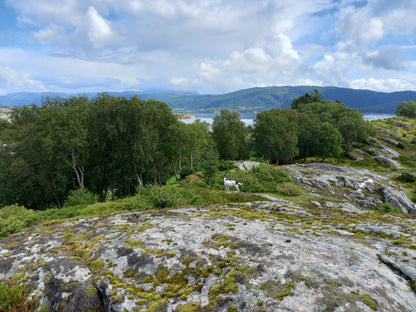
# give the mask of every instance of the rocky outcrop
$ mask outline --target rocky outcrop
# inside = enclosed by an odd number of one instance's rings
[[[283,166],[288,172],[292,180],[308,192],[322,196],[333,196],[340,200],[348,201],[359,207],[370,208],[375,208],[385,203],[389,203],[396,209],[401,212],[406,213],[415,214],[416,210],[414,205],[408,198],[404,192],[400,190],[400,187],[386,177],[381,176],[364,169],[332,166],[324,163],[313,163],[309,164],[300,164]]]
[[[402,166],[396,161],[386,157],[382,156],[375,156],[375,160],[379,162],[388,166],[389,168],[402,169]]]
[[[416,311],[416,297],[408,282],[414,283],[416,262],[415,219],[405,215],[399,217],[359,209],[350,203],[348,205],[317,196],[312,205],[300,205],[287,201],[270,197],[269,201],[123,213],[88,219],[55,221],[21,232],[0,240],[0,279],[10,278],[26,284],[32,296],[38,298],[40,304],[54,311],[216,311],[370,311],[408,312]],[[363,180],[351,177],[339,167],[327,167],[336,176],[345,176],[331,182],[326,178],[316,183],[334,188],[335,182],[363,191],[372,185],[365,174]],[[304,174],[314,175],[314,168],[303,167]]]
[[[250,170],[254,168],[255,167],[259,166],[261,163],[253,161],[236,161],[234,165],[235,167],[241,170]]]
[[[372,139],[370,143],[376,147],[376,153],[381,156],[383,156],[390,159],[401,156],[400,155],[400,153],[382,143],[378,140],[376,139]]]
[[[387,143],[396,147],[399,146],[399,143],[396,141],[390,138],[386,137],[380,137],[379,139]]]
[[[361,160],[365,159],[365,154],[362,150],[358,149],[353,149],[347,153],[347,156],[351,159],[355,161]]]

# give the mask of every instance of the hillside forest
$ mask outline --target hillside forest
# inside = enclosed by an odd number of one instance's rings
[[[69,205],[70,199],[83,195],[102,202],[135,195],[137,190],[148,185],[164,185],[172,178],[178,180],[194,172],[201,171],[209,184],[216,170],[227,165],[234,160],[258,160],[271,163],[285,163],[293,161],[304,161],[309,157],[316,157],[321,161],[348,153],[355,144],[366,140],[374,131],[370,122],[366,121],[358,110],[348,108],[342,102],[325,100],[317,90],[293,100],[291,108],[273,109],[258,113],[252,126],[248,127],[240,119],[240,113],[224,109],[214,118],[212,126],[199,121],[188,125],[179,121],[166,103],[154,100],[143,100],[135,96],[128,98],[103,94],[93,99],[83,96],[64,98],[44,98],[41,106],[14,107],[10,121],[1,121],[0,182],[0,207],[15,204],[34,209],[59,208]],[[412,105],[412,101],[399,105],[398,114],[402,113],[408,105]]]

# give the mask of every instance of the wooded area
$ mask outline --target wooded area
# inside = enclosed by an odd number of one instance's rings
[[[191,124],[180,123],[166,103],[153,100],[142,100],[135,96],[128,98],[102,94],[97,98],[91,100],[84,96],[65,98],[44,98],[42,105],[16,108],[12,113],[11,122],[4,121],[1,125],[0,180],[0,206],[18,204],[29,208],[40,209],[51,207],[62,207],[69,196],[76,190],[98,197],[102,201],[134,195],[139,187],[149,184],[164,184],[172,176],[179,178],[199,169],[208,177],[220,160],[231,160],[255,158],[270,161],[286,161],[318,155],[322,160],[340,153],[342,144],[349,150],[355,142],[364,140],[371,134],[372,128],[359,111],[347,108],[345,104],[335,101],[325,101],[317,90],[294,100],[291,108],[267,110],[257,114],[253,126],[247,127],[240,119],[239,113],[224,109],[214,119],[211,130],[208,124],[197,121]]]

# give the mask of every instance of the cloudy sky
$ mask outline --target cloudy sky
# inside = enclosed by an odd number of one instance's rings
[[[380,91],[416,90],[416,0],[410,0],[215,0],[0,0],[0,94],[25,91],[94,92],[159,89],[168,90],[182,90],[203,93],[223,93],[258,86],[310,85],[347,87]]]

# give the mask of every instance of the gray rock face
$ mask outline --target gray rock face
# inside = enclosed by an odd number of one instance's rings
[[[379,141],[375,139],[374,138],[372,143],[378,147],[376,150],[377,154],[381,156],[384,156],[385,158],[392,159],[392,158],[400,156],[400,153],[387,146]]]
[[[380,156],[375,156],[375,160],[383,164],[385,164],[390,168],[402,169],[402,166],[396,161],[386,157],[382,156],[378,155]]]
[[[390,187],[381,187],[379,191],[384,201],[387,202],[391,203],[392,206],[399,211],[404,212],[402,213],[416,214],[416,210],[415,206],[403,192],[397,189]]]
[[[0,240],[0,278],[11,278],[27,284],[32,296],[38,298],[40,303],[54,311],[89,311],[100,309],[107,311],[240,311],[372,311],[407,312],[416,311],[416,296],[407,283],[415,280],[416,254],[415,226],[416,219],[408,215],[395,216],[368,211],[357,212],[353,205],[318,198],[312,204],[300,206],[290,201],[270,198],[272,201],[123,213],[88,219],[54,222],[24,231]],[[335,179],[340,183],[364,190],[371,184],[351,177],[347,180]],[[333,167],[335,174],[347,177],[347,173]],[[324,178],[320,183],[333,187],[333,183]]]
[[[388,178],[375,174],[367,170],[359,168],[337,167],[322,163],[303,164],[284,166],[293,181],[309,192],[319,195],[332,196],[337,197],[339,201],[345,200],[359,207],[371,208],[375,208],[387,202],[400,212],[413,214],[416,213],[415,206],[408,198],[404,192],[400,190],[399,186]]]
[[[251,161],[238,161],[234,163],[235,167],[241,170],[250,170],[254,168],[255,167],[259,166],[260,164],[259,162]]]
[[[380,141],[381,140],[396,147],[400,144],[396,141],[390,138],[384,137],[380,137]]]

